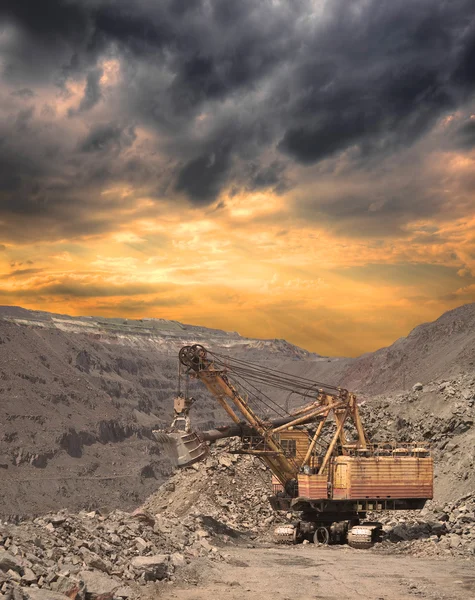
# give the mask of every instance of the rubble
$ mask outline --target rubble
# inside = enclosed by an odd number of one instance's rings
[[[255,457],[228,453],[234,446],[229,440],[220,440],[213,446],[207,459],[186,469],[179,470],[153,495],[143,505],[152,514],[158,513],[166,517],[182,517],[188,515],[201,515],[206,526],[206,531],[197,533],[204,538],[210,531],[219,533],[231,539],[243,534],[254,535],[267,533],[271,524],[279,517],[271,508],[268,499],[271,493],[271,475],[265,466]]]
[[[141,510],[138,514],[115,511],[103,516],[97,511],[74,514],[65,511],[21,522],[17,524],[7,523],[0,524],[0,595],[21,600],[29,598],[33,600],[68,598],[74,600],[129,598],[140,597],[139,587],[149,582],[174,579],[176,570],[186,566],[193,558],[210,556],[214,560],[224,560],[223,556],[211,542],[203,544],[202,532],[206,526],[199,514],[180,519],[159,515],[157,519]]]
[[[454,502],[441,506],[434,502],[429,502],[421,512],[389,513],[375,513],[370,516],[383,522],[385,534],[383,541],[375,546],[374,550],[399,554],[410,554],[416,556],[454,556],[475,560],[475,494],[469,494]]]
[[[132,513],[113,511],[105,515],[97,511],[71,513],[66,510],[17,523],[0,523],[0,594],[36,599],[65,597],[76,600],[140,597],[140,587],[157,581],[174,580],[177,572],[196,558],[205,557],[215,561],[227,560],[222,548],[231,543],[250,543],[258,537],[264,539],[276,517],[267,501],[270,488],[270,474],[258,460],[251,457],[225,453],[232,447],[229,441],[222,441],[212,449],[206,461],[176,472],[145,504]]]
[[[71,513],[65,510],[17,523],[0,523],[0,593],[12,597],[13,591],[20,598],[47,598],[68,598],[75,600],[140,597],[140,587],[156,581],[174,580],[177,572],[196,558],[205,557],[218,562],[227,559],[221,550],[227,543],[251,542],[258,536],[264,538],[276,516],[272,511],[267,498],[270,491],[270,474],[258,460],[251,457],[225,453],[232,447],[229,441],[221,441],[210,453],[206,461],[176,472],[145,504],[131,513],[116,510],[104,515],[97,511]]]

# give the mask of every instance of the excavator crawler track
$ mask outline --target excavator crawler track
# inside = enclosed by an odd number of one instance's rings
[[[293,545],[298,543],[298,528],[294,525],[281,525],[276,527],[274,531],[274,541],[279,544]]]
[[[365,523],[367,524],[356,525],[349,530],[347,540],[350,547],[358,549],[368,549],[381,540],[382,528],[381,523]]]

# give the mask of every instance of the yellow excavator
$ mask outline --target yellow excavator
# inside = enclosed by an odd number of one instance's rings
[[[422,509],[426,501],[433,497],[433,460],[426,445],[418,443],[371,443],[361,420],[356,396],[344,389],[327,385],[246,361],[214,353],[197,344],[183,347],[179,353],[180,375],[201,381],[231,419],[232,424],[201,432],[192,431],[189,412],[195,400],[180,391],[175,400],[175,418],[166,435],[176,447],[178,466],[187,466],[206,457],[209,443],[222,438],[237,438],[235,452],[257,456],[272,472],[272,492],[268,498],[274,510],[296,512],[296,522],[277,526],[274,536],[278,543],[298,543],[306,539],[319,543],[347,543],[354,548],[368,548],[381,539],[382,527],[381,523],[365,521],[367,512],[374,511]],[[264,390],[276,389],[305,397],[309,402],[293,410],[285,410]]]

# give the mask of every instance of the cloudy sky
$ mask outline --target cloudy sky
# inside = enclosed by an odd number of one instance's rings
[[[323,354],[353,355],[387,345],[422,321],[432,320],[446,310],[475,299],[475,5],[471,0],[5,0],[0,6],[0,303],[59,312],[130,317],[153,316],[239,331],[242,335],[283,338]]]

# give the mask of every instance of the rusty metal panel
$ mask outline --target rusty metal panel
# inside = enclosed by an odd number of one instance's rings
[[[317,474],[312,475],[298,474],[298,495],[304,497],[312,499],[328,499],[328,474],[317,475]]]
[[[420,458],[411,456],[395,457],[364,457],[360,458],[339,456],[332,467],[331,488],[332,498],[336,500],[351,499],[379,499],[383,500],[392,499],[429,499],[433,497],[433,462],[431,457]],[[328,473],[321,475],[313,475],[298,474],[298,481],[299,496],[314,499],[328,499]]]
[[[347,462],[349,467],[348,498],[357,499],[369,498],[373,499],[400,498],[420,498],[429,499],[433,497],[433,461],[431,457],[418,458],[418,457],[403,456],[399,457],[337,458],[338,462]]]

